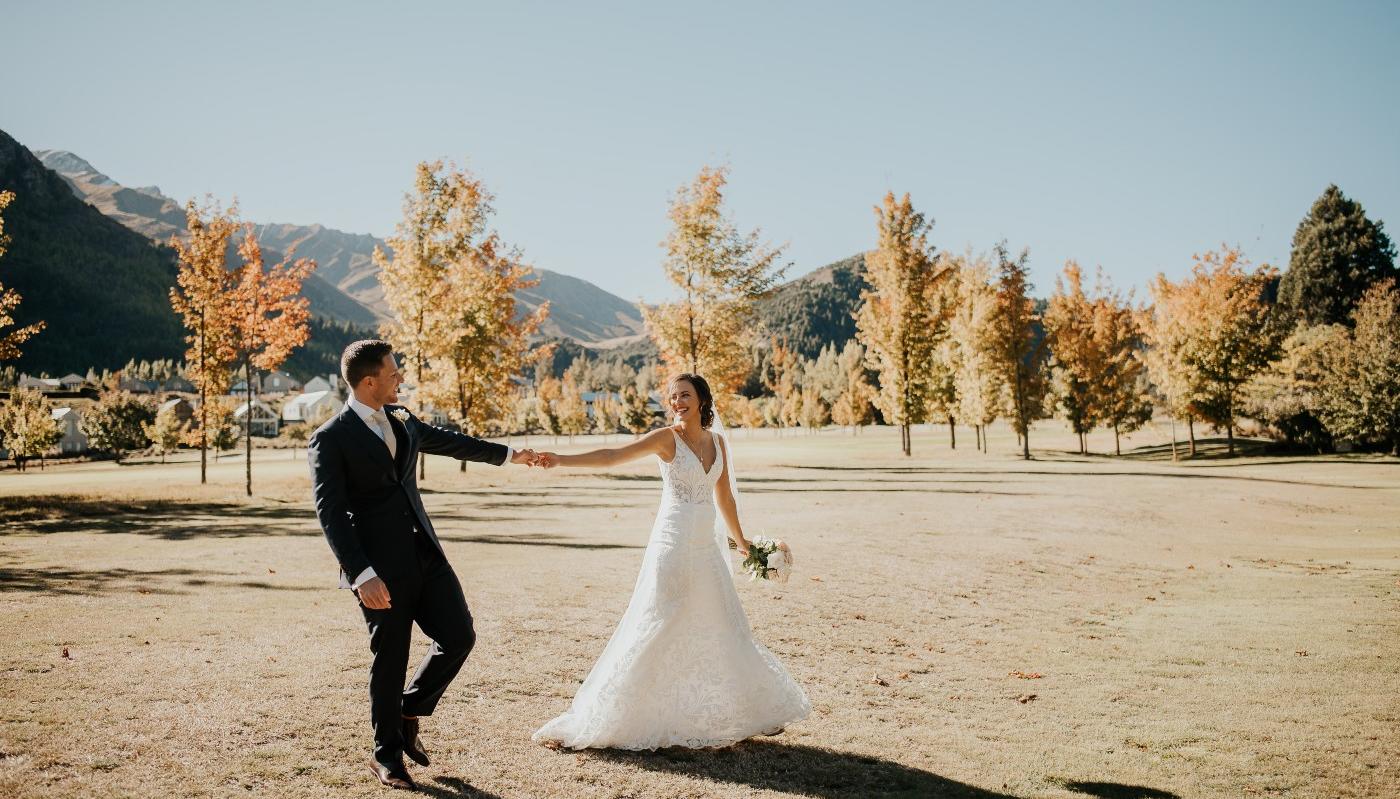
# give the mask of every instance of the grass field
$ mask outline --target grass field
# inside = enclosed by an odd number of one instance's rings
[[[1392,797],[1400,794],[1400,461],[1376,456],[1211,458],[1171,464],[1155,431],[1124,442],[1131,457],[1071,456],[1072,436],[1050,424],[1032,434],[1035,460],[1020,461],[1005,428],[992,430],[991,454],[976,453],[965,429],[952,453],[942,429],[916,432],[914,458],[899,457],[894,431],[736,434],[747,531],[781,536],[793,545],[800,567],[791,584],[739,586],[755,630],[807,689],[816,712],[781,736],[712,752],[552,752],[529,742],[536,726],[564,709],[625,607],[659,495],[655,463],[641,462],[611,473],[469,466],[432,458],[423,493],[477,618],[478,648],[423,733],[435,765],[413,771],[429,795],[456,797],[1229,797]],[[353,598],[334,589],[335,566],[310,509],[307,471],[300,453],[258,451],[254,500],[242,498],[242,460],[225,458],[201,487],[196,463],[84,464],[0,477],[0,796],[380,796],[368,773],[367,638]],[[1092,449],[1111,452],[1112,438],[1093,437]]]

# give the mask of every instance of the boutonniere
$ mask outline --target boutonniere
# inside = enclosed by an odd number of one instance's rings
[[[410,414],[407,410],[400,408],[393,411],[390,413],[397,419],[406,424],[410,418]]]

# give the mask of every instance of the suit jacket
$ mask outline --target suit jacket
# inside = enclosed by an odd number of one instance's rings
[[[312,436],[307,446],[317,516],[344,575],[351,580],[372,565],[377,576],[387,580],[412,574],[417,567],[414,527],[424,532],[436,547],[443,549],[422,503],[416,483],[416,464],[419,452],[502,465],[507,457],[507,447],[427,424],[410,414],[405,422],[393,416],[400,406],[384,406],[397,440],[396,458],[391,459],[386,443],[347,405],[340,414],[327,421]]]

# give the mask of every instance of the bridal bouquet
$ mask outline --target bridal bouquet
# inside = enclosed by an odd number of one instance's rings
[[[790,548],[782,541],[759,535],[749,542],[749,553],[742,563],[740,569],[750,575],[750,581],[769,580],[786,583],[790,574],[792,561]]]

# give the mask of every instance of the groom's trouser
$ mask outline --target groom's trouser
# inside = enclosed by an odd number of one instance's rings
[[[424,533],[416,531],[417,573],[385,581],[390,594],[390,609],[373,610],[360,605],[368,626],[373,657],[370,672],[371,718],[375,739],[374,755],[382,764],[401,764],[404,742],[402,734],[403,716],[430,716],[439,700],[464,663],[475,642],[473,622],[458,579],[445,558]],[[412,626],[415,622],[434,643],[406,689],[404,683],[408,663]]]

